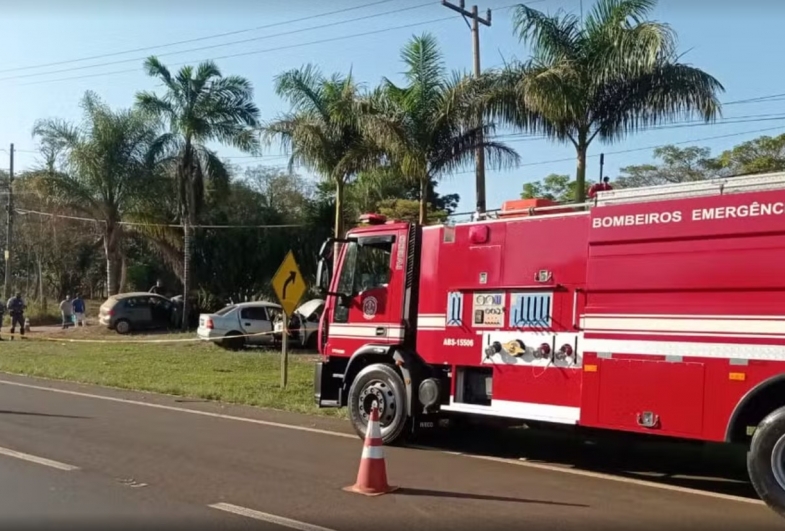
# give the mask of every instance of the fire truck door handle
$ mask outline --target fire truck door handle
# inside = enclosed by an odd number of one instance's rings
[[[386,328],[382,327],[378,327],[375,332],[376,334],[376,336],[382,336],[386,335]]]

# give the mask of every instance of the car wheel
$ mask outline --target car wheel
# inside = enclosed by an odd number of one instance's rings
[[[115,329],[118,334],[124,335],[128,334],[131,330],[131,325],[129,321],[125,319],[120,319],[115,324]]]
[[[246,344],[246,339],[241,333],[236,331],[228,332],[225,337],[221,340],[220,345],[227,349],[234,351],[238,351],[244,348]]]

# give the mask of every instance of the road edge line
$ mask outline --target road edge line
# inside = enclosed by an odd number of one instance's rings
[[[226,420],[230,420],[280,428],[289,429],[338,437],[357,439],[356,435],[308,427],[237,416],[190,409],[179,407],[120,398],[69,390],[10,381],[0,379],[0,385],[6,385],[64,394],[86,398],[98,399],[112,402],[129,404],[171,411],[176,411]]]
[[[0,455],[17,459],[33,463],[64,471],[72,471],[79,470],[79,467],[67,464],[53,460],[29,454],[6,448],[0,446]]]
[[[662,483],[653,482],[639,479],[572,468],[566,468],[555,465],[542,464],[507,458],[502,458],[490,456],[476,455],[452,451],[447,451],[431,447],[418,445],[408,447],[429,451],[436,451],[468,458],[524,467],[529,468],[563,473],[596,479],[600,479],[676,492],[703,496],[712,498],[758,505],[766,505],[762,500],[706,491]]]
[[[237,515],[246,517],[301,531],[333,531],[331,529],[308,523],[295,520],[231,504],[222,502],[208,505],[208,507]]]

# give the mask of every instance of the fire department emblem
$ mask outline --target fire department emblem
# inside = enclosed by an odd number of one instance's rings
[[[371,296],[364,299],[362,308],[363,312],[363,317],[368,320],[373,319],[377,313],[378,303],[376,297]]]

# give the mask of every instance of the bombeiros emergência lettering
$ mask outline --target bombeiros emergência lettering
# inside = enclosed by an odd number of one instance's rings
[[[693,209],[687,217],[690,221],[702,221],[747,218],[751,218],[763,216],[776,216],[785,214],[785,202],[771,202],[767,203],[753,202],[749,204]],[[679,209],[672,211],[666,211],[598,217],[592,220],[592,228],[607,228],[677,223],[684,221],[685,217]]]

